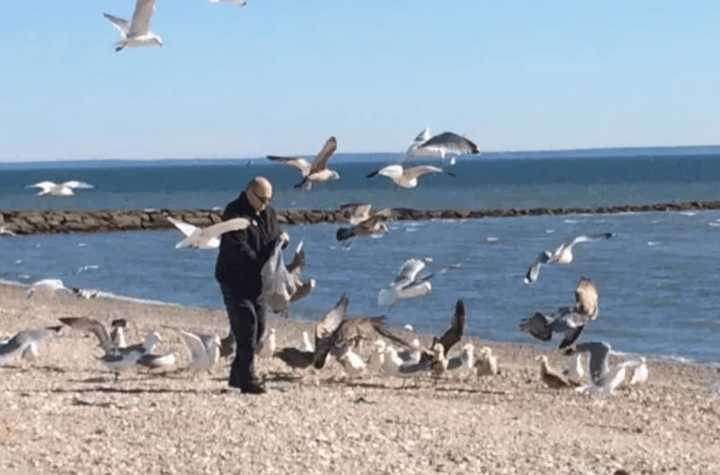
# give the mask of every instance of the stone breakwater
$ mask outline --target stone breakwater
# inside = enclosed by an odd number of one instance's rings
[[[172,228],[172,224],[167,220],[168,216],[202,227],[222,221],[219,211],[196,209],[147,209],[137,210],[63,211],[59,210],[35,211],[0,211],[0,225],[17,234],[89,232],[104,232],[134,230],[152,230]],[[720,210],[720,201],[695,201],[680,203],[664,203],[636,205],[605,206],[590,208],[552,208],[544,207],[525,209],[433,210],[420,210],[405,208],[393,208],[392,219],[402,220],[455,219],[471,219],[552,215],[589,214],[610,214],[640,212],[672,212],[698,210]],[[312,210],[288,209],[278,211],[278,219],[283,224],[293,225],[297,224],[344,223],[347,215],[342,210]]]

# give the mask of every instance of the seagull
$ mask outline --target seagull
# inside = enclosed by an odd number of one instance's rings
[[[32,185],[28,185],[29,188],[39,188],[40,190],[37,194],[37,196],[42,196],[46,195],[55,196],[74,196],[74,189],[90,189],[94,188],[93,185],[84,182],[72,180],[65,182],[59,184],[51,181],[43,181]]]
[[[548,359],[544,354],[536,358],[536,361],[540,361],[540,377],[543,383],[550,388],[554,389],[571,387],[573,384],[566,379],[563,375],[549,366]]]
[[[327,163],[337,149],[337,142],[335,137],[330,137],[317,155],[311,164],[302,157],[267,156],[268,159],[286,164],[294,167],[298,169],[302,175],[302,179],[299,183],[295,185],[295,188],[301,188],[309,191],[314,183],[321,183],[332,180],[337,180],[341,177],[338,172],[327,168]]]
[[[30,360],[37,356],[37,345],[44,339],[59,331],[60,327],[48,327],[42,329],[26,330],[20,331],[7,341],[0,343],[0,366],[4,365],[13,361],[19,357]]]
[[[365,372],[367,365],[360,355],[354,352],[350,346],[346,346],[335,356],[342,366],[348,376],[353,377]]]
[[[190,351],[191,357],[191,361],[188,366],[189,369],[200,370],[210,370],[218,361],[220,357],[220,351],[221,341],[219,336],[215,335],[196,334],[182,330],[178,330],[181,336]]]
[[[120,32],[121,40],[116,43],[115,51],[118,52],[128,47],[162,46],[163,42],[161,37],[149,31],[151,19],[156,9],[155,4],[155,0],[137,0],[131,23],[121,18],[103,12],[103,16],[111,22],[116,29]]]
[[[371,210],[372,206],[370,204],[360,203],[350,203],[341,205],[339,208],[345,215],[347,222],[354,226],[359,224],[367,220],[371,217]]]
[[[46,297],[52,296],[59,292],[73,293],[72,289],[65,287],[64,283],[59,279],[43,279],[33,283],[26,292],[26,296],[28,299],[36,295],[42,295]]]
[[[138,358],[137,363],[138,365],[152,369],[166,368],[171,367],[175,365],[177,360],[177,356],[175,352],[171,352],[163,354],[158,355],[152,354],[145,354]]]
[[[316,279],[311,279],[304,281],[302,280],[301,275],[305,265],[305,260],[304,243],[302,240],[297,247],[292,261],[286,267],[287,271],[294,283],[295,289],[291,296],[290,302],[295,302],[307,296],[316,286]]]
[[[538,311],[531,317],[522,321],[519,325],[519,329],[542,341],[547,341],[551,340],[553,333],[564,333],[564,337],[559,346],[561,350],[573,344],[580,335],[586,324],[597,318],[599,311],[597,290],[591,280],[582,276],[575,290],[576,305],[569,307],[563,307],[553,314],[545,315]]]
[[[416,137],[415,142],[411,145],[406,154],[407,157],[420,156],[438,156],[443,160],[449,155],[453,156],[471,154],[478,154],[479,150],[476,144],[468,139],[452,132],[445,132],[429,138],[421,143],[419,140],[430,134],[428,129]],[[450,164],[454,164],[454,160],[451,160]]]
[[[492,354],[492,349],[486,346],[481,348],[480,354],[475,364],[476,372],[477,376],[495,375],[499,374],[499,369],[497,357]]]
[[[432,285],[429,280],[432,278],[433,274],[421,276],[418,274],[427,266],[422,259],[410,258],[400,268],[399,274],[391,284],[389,288],[381,289],[378,294],[378,304],[384,306],[393,306],[398,300],[407,299],[428,295],[432,289]]]
[[[577,388],[577,392],[602,392],[613,395],[618,387],[623,384],[626,374],[626,368],[641,365],[640,361],[628,361],[618,364],[611,370],[608,359],[611,348],[610,344],[603,342],[586,342],[584,343],[579,343],[567,349],[565,353],[571,355],[578,351],[580,353],[589,352],[590,356],[589,366],[590,370],[591,384],[585,385]]]
[[[383,209],[383,210],[373,213],[371,217],[351,227],[339,228],[336,234],[336,239],[339,241],[344,241],[354,237],[367,236],[374,238],[378,238],[384,236],[389,230],[388,226],[384,223],[384,220],[389,219],[392,214],[392,210],[388,209]]]
[[[176,244],[175,248],[184,248],[189,247],[199,249],[217,249],[220,245],[220,236],[227,232],[242,230],[247,229],[252,222],[248,219],[239,217],[218,223],[205,228],[200,228],[173,218],[169,216],[166,218],[187,237]]]
[[[630,385],[643,384],[647,382],[649,374],[647,366],[645,357],[640,357],[639,362],[634,362],[638,365],[634,369],[630,382]]]
[[[125,348],[127,345],[124,330],[126,328],[127,324],[126,320],[122,319],[116,319],[111,322],[111,330],[110,337],[115,347],[120,348]]]
[[[11,231],[7,226],[3,225],[1,226],[0,227],[0,235],[17,236],[15,232]]]
[[[247,4],[247,0],[209,0],[210,2],[215,4],[222,3],[228,3],[241,7],[245,7]]]
[[[569,380],[578,383],[580,383],[584,380],[585,372],[582,361],[582,353],[576,353],[573,357],[567,369],[562,372]]]
[[[337,303],[323,318],[315,327],[315,352],[314,365],[316,369],[321,369],[325,364],[328,353],[332,352],[335,356],[343,354],[346,347],[353,345],[357,346],[362,340],[369,340],[379,335],[389,339],[407,348],[412,346],[384,328],[384,316],[374,317],[359,317],[351,319],[346,319],[347,309],[350,301],[344,293]]]
[[[465,306],[463,300],[459,299],[456,303],[454,312],[451,318],[451,327],[445,331],[440,338],[433,337],[431,348],[434,348],[438,342],[443,348],[443,353],[447,354],[456,343],[460,341],[463,335],[467,319]],[[425,350],[421,356],[421,362],[430,362],[433,358],[432,352]]]
[[[456,176],[454,173],[448,172],[439,167],[427,165],[423,165],[406,168],[398,164],[389,165],[374,171],[367,175],[366,178],[371,178],[380,175],[390,178],[397,186],[407,189],[417,188],[419,178],[427,174],[436,173],[444,173],[454,177]]]
[[[144,343],[128,346],[123,348],[119,348],[115,346],[104,325],[97,320],[85,317],[68,317],[59,319],[62,323],[74,329],[91,332],[98,338],[99,346],[103,349],[105,353],[100,359],[107,367],[116,373],[116,381],[117,379],[119,370],[128,368],[134,366],[142,356],[151,353],[156,345],[160,340],[160,335],[155,332],[148,334],[145,339]]]
[[[539,278],[540,269],[541,265],[558,264],[566,265],[572,263],[574,258],[573,251],[573,247],[577,244],[586,242],[590,242],[609,239],[614,236],[614,233],[604,233],[600,234],[584,235],[578,236],[568,243],[564,243],[552,252],[548,251],[544,251],[540,253],[534,262],[530,267],[524,279],[524,283],[527,285],[531,284]]]

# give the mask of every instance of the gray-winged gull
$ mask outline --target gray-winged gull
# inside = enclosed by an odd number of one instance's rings
[[[46,195],[55,196],[73,196],[76,189],[92,189],[93,185],[80,181],[72,180],[61,183],[57,183],[50,181],[44,181],[27,186],[31,188],[39,188],[40,190],[37,194],[37,196],[42,196]]]
[[[438,156],[444,160],[447,156],[452,156],[472,154],[478,154],[479,150],[476,144],[468,139],[452,132],[446,132],[433,136],[419,144],[417,140],[423,137],[417,136],[415,141],[408,150],[407,156]],[[455,162],[451,160],[451,165]]]
[[[444,173],[454,177],[454,173],[448,172],[439,167],[428,165],[422,165],[410,167],[405,167],[398,164],[394,164],[383,167],[368,174],[365,178],[371,178],[380,175],[388,178],[401,188],[410,189],[417,187],[419,178],[427,174],[438,173]]]
[[[522,321],[519,325],[519,329],[542,341],[547,341],[551,340],[553,333],[563,333],[564,337],[560,344],[559,349],[566,348],[577,340],[587,323],[597,318],[599,310],[597,289],[589,279],[582,277],[577,286],[575,292],[576,304],[572,307],[563,307],[554,313],[549,315],[537,312],[531,317]]]
[[[127,47],[163,46],[162,38],[154,33],[150,32],[150,24],[152,17],[156,10],[155,4],[155,0],[136,0],[135,9],[130,23],[126,20],[103,12],[103,16],[111,22],[115,28],[119,31],[121,38],[115,45],[115,51],[118,52]]]
[[[591,384],[585,385],[576,389],[580,392],[600,392],[607,393],[612,395],[619,386],[623,384],[626,374],[626,368],[639,365],[640,361],[627,361],[619,364],[611,368],[609,361],[609,354],[611,350],[610,344],[603,342],[586,342],[579,343],[566,350],[566,354],[572,354],[576,352],[582,353],[586,352],[590,353],[589,367],[590,371]]]
[[[524,284],[530,284],[536,281],[539,277],[540,269],[542,265],[560,264],[565,265],[570,264],[574,260],[573,248],[576,244],[609,239],[614,236],[614,233],[601,233],[603,234],[582,235],[575,238],[570,242],[562,244],[552,252],[548,251],[544,251],[540,253],[528,270],[524,280]]]
[[[310,190],[313,184],[323,183],[332,180],[337,180],[341,177],[338,172],[327,168],[328,162],[337,149],[337,139],[333,136],[328,139],[311,164],[301,157],[267,156],[268,159],[286,164],[294,167],[298,169],[302,176],[302,180],[294,187],[306,190]]]

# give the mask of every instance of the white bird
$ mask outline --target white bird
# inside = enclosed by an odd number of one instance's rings
[[[574,348],[569,349],[567,353],[580,352],[590,352],[590,360],[589,364],[590,370],[591,383],[577,388],[576,391],[581,392],[597,392],[606,393],[611,395],[615,394],[615,390],[624,383],[626,374],[626,368],[634,366],[640,363],[635,361],[627,361],[619,364],[612,368],[609,366],[609,354],[611,350],[611,346],[607,343],[603,342],[587,342],[576,344]]]
[[[568,243],[563,243],[552,252],[546,250],[540,253],[528,270],[524,280],[524,284],[530,284],[534,282],[539,278],[540,269],[541,265],[558,264],[566,265],[572,263],[574,258],[573,251],[573,247],[577,244],[586,242],[590,242],[608,239],[614,236],[614,233],[604,233],[600,234],[584,235],[578,236]]]
[[[210,2],[215,4],[222,3],[228,3],[241,7],[245,7],[247,4],[247,0],[209,0]]]
[[[633,362],[636,364],[630,381],[630,385],[642,384],[646,383],[648,379],[649,373],[645,357],[640,357],[640,362]]]
[[[187,368],[198,370],[210,370],[218,361],[220,357],[220,337],[216,335],[211,335],[197,334],[181,330],[179,331],[191,354],[191,361]]]
[[[16,233],[15,233],[9,229],[8,228],[7,226],[3,225],[1,226],[0,227],[0,235],[3,235],[16,236]]]
[[[303,343],[303,350],[307,352],[314,352],[314,346],[310,339],[309,333],[307,331],[303,331],[302,333]]]
[[[62,292],[73,293],[72,289],[65,287],[64,283],[59,279],[44,279],[37,281],[30,286],[26,292],[26,296],[28,299],[37,294],[47,297],[55,295],[58,292]]]
[[[102,15],[108,19],[119,32],[122,38],[115,45],[115,51],[118,52],[127,47],[163,46],[162,38],[154,33],[150,32],[150,24],[152,17],[156,10],[155,4],[155,0],[137,0],[131,23],[124,19],[105,13]]]
[[[432,285],[429,280],[434,275],[432,274],[421,276],[419,274],[426,266],[425,261],[415,258],[411,258],[404,263],[401,267],[398,275],[392,283],[389,288],[381,289],[378,294],[378,305],[391,306],[395,304],[398,300],[414,298],[428,295],[432,289]]]
[[[40,341],[50,336],[59,330],[59,327],[49,327],[49,328],[30,330],[24,330],[19,332],[10,339],[0,343],[0,366],[7,364],[18,358],[29,360],[34,359],[38,353],[37,346]]]
[[[217,249],[220,245],[220,236],[227,232],[242,230],[246,229],[250,226],[251,221],[245,218],[235,218],[215,224],[205,228],[201,228],[181,221],[168,216],[167,219],[181,231],[187,237],[176,244],[175,248],[182,248],[189,247],[199,249]]]
[[[74,189],[90,189],[94,188],[93,185],[79,181],[73,180],[61,183],[57,183],[50,181],[43,181],[32,185],[28,185],[29,188],[39,188],[40,190],[37,194],[37,196],[51,195],[52,196],[74,196]]]
[[[498,358],[493,355],[490,347],[485,346],[481,348],[480,354],[475,364],[477,376],[496,375],[499,374]]]
[[[456,177],[454,173],[448,172],[438,167],[427,165],[423,165],[406,168],[398,164],[394,164],[383,167],[368,174],[365,178],[371,178],[380,175],[390,178],[397,186],[407,189],[417,188],[419,178],[427,174],[436,173],[445,173],[451,176]]]
[[[569,380],[577,383],[581,383],[584,379],[585,373],[582,360],[582,353],[576,353],[571,360],[569,365],[567,369],[562,372]]]

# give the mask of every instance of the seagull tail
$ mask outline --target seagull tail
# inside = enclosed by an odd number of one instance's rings
[[[366,178],[370,178],[374,177],[378,175],[380,170],[376,170],[366,175]]]
[[[343,241],[351,238],[355,236],[355,232],[354,234],[353,228],[339,228],[336,234],[336,237],[337,241]]]

